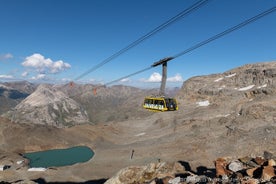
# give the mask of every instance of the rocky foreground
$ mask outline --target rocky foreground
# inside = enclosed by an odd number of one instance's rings
[[[118,174],[104,183],[107,184],[196,184],[200,183],[205,184],[215,184],[219,183],[224,184],[229,184],[233,183],[240,184],[250,184],[267,183],[271,184],[276,183],[276,161],[272,158],[275,158],[271,153],[265,152],[263,157],[247,157],[235,159],[231,158],[218,158],[214,163],[215,168],[209,168],[202,166],[198,167],[196,171],[192,171],[188,163],[184,162],[166,163],[167,162],[152,163],[145,166],[137,167],[133,166],[123,169],[117,173]]]
[[[116,175],[107,180],[107,179],[94,180],[83,182],[73,182],[77,183],[106,184],[261,184],[276,184],[276,165],[275,156],[271,153],[265,151],[263,156],[253,157],[248,156],[241,158],[236,158],[222,157],[214,160],[214,167],[210,168],[203,166],[197,167],[196,171],[191,170],[189,163],[180,161],[176,162],[164,162],[160,160],[158,162],[152,163],[142,166],[130,166],[120,170]],[[18,183],[48,183],[42,178],[31,180],[19,180],[12,182],[8,182],[2,181],[1,184]],[[70,183],[68,182],[47,182],[50,183]]]

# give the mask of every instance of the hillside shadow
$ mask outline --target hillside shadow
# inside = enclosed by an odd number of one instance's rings
[[[183,161],[178,161],[185,169],[185,171],[188,171],[196,175],[203,175],[211,178],[215,178],[216,176],[216,169],[214,168],[208,168],[204,166],[200,166],[196,168],[196,171],[192,170],[190,165],[189,162]],[[183,176],[186,177],[188,176]]]
[[[39,179],[31,180],[39,184],[104,184],[107,180],[107,179],[91,180],[83,182],[46,182],[44,178],[37,178]]]
[[[9,98],[17,100],[15,99],[23,99],[29,96],[29,94],[20,92],[16,90],[11,90],[9,96]]]

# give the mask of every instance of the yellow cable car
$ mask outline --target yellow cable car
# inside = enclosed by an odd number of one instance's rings
[[[155,67],[162,64],[162,77],[160,89],[159,96],[147,97],[144,99],[143,107],[146,109],[154,111],[173,111],[178,110],[178,107],[177,102],[175,98],[169,98],[164,96],[165,94],[165,88],[167,76],[167,62],[175,58],[173,57],[167,57],[165,58],[160,60],[152,65],[152,67]]]
[[[156,111],[173,111],[178,110],[177,102],[175,98],[159,97],[146,97],[144,100],[143,107],[146,109]]]

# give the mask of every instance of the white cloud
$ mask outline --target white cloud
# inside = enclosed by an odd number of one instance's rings
[[[62,78],[61,81],[66,82],[71,82],[72,80],[73,79],[66,78]]]
[[[92,78],[87,81],[93,83],[96,82],[97,82],[97,80]]]
[[[169,82],[183,82],[183,79],[181,75],[180,74],[176,74],[174,77],[170,77],[166,80]]]
[[[0,75],[0,78],[3,79],[12,79],[14,77],[11,75]]]
[[[9,53],[5,54],[0,55],[0,61],[3,60],[9,59],[13,58],[13,55]]]
[[[151,75],[148,79],[141,79],[142,82],[161,82],[162,77],[159,73],[155,72],[152,74]]]
[[[22,66],[27,67],[35,69],[37,72],[42,73],[58,73],[67,69],[71,68],[71,65],[60,60],[55,62],[50,59],[51,58],[46,58],[42,55],[37,53],[33,54],[33,55],[26,57],[24,62],[22,62]]]
[[[58,60],[60,61],[53,62],[52,66],[50,67],[51,69],[51,73],[57,73],[64,70],[71,68],[71,65],[67,63],[62,62],[64,61]]]
[[[26,72],[24,72],[20,75],[23,77],[25,77],[29,75],[29,73],[25,71]]]
[[[103,85],[106,83],[102,80],[104,79],[96,79],[92,78],[87,81],[88,83],[97,84]]]
[[[35,80],[46,79],[46,74],[38,74],[38,75],[31,78],[33,80]]]
[[[156,72],[155,72],[147,79],[141,79],[142,82],[161,82],[162,78],[162,75]],[[180,74],[176,74],[175,76],[167,78],[167,82],[183,82],[183,79],[181,75]]]
[[[129,78],[125,78],[121,80],[119,81],[121,82],[131,82],[131,79]]]

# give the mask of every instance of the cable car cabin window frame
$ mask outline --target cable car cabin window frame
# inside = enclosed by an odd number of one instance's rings
[[[178,110],[178,106],[177,105],[176,99],[172,98],[165,98],[166,105],[167,109],[171,111]]]
[[[156,111],[171,111],[178,110],[178,108],[177,104],[176,99],[172,98],[154,97],[146,97],[144,100],[143,107],[146,109]]]

